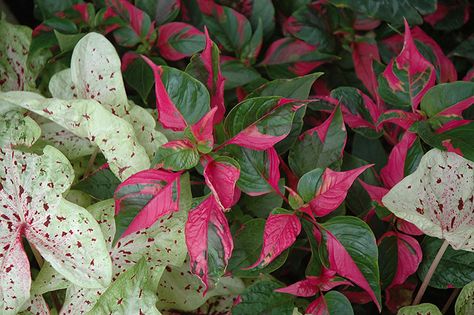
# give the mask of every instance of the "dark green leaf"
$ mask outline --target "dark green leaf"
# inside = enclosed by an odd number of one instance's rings
[[[73,189],[80,190],[87,193],[97,199],[102,200],[113,198],[113,195],[116,188],[120,183],[120,180],[113,174],[111,170],[107,168],[108,169],[102,169],[92,174],[86,178],[80,181],[72,187]]]

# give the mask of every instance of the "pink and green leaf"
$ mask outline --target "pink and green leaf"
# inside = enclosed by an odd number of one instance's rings
[[[203,49],[205,38],[203,33],[193,26],[189,24],[181,22],[170,22],[159,27],[158,32],[157,47],[161,56],[167,60],[176,61],[189,57]]]
[[[373,68],[373,61],[380,62],[380,58],[379,51],[377,45],[374,41],[364,41],[356,41],[351,45],[352,49],[352,57],[354,65],[354,69],[358,78],[359,78],[367,89],[373,98],[375,98],[379,103],[378,86],[377,77],[375,72]]]
[[[168,142],[159,147],[156,154],[154,161],[153,161],[156,168],[162,168],[175,171],[179,171],[194,168],[199,162],[200,155],[198,151],[194,144],[188,140],[177,140]]]
[[[149,169],[139,172],[133,175],[120,184],[114,192],[116,221],[117,226],[116,239],[124,237],[139,230],[147,228],[154,224],[159,218],[165,215],[179,210],[180,182],[180,177],[181,173],[174,173],[162,170]]]
[[[237,190],[236,183],[240,176],[240,167],[234,159],[222,156],[206,161],[203,174],[206,183],[208,187],[212,192],[217,202],[220,204],[222,209],[228,209],[236,203],[236,199],[239,195]]]

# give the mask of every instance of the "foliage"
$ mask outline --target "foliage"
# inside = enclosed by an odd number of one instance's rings
[[[471,4],[464,0],[427,0],[397,1],[397,5],[371,0],[344,1],[228,0],[135,0],[69,1],[36,0],[34,29],[0,20],[0,246],[0,314],[357,314],[388,313],[411,314],[440,313],[452,289],[464,287],[451,309],[458,314],[469,314],[473,308],[474,194],[474,67]],[[431,279],[422,304],[410,306],[416,288],[427,276]],[[429,270],[443,241],[450,245],[434,271]]]

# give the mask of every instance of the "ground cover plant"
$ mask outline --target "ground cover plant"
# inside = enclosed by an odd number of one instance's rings
[[[415,0],[392,3],[368,0],[289,1],[121,0],[79,1],[35,0],[35,23],[26,27],[10,22],[4,14],[0,22],[0,247],[0,314],[379,314],[474,314],[474,38],[470,2],[462,0]]]

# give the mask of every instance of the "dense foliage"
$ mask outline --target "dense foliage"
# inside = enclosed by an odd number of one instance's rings
[[[96,0],[35,0],[35,29],[0,20],[0,247],[0,314],[367,314],[441,314],[440,309],[466,315],[474,313],[474,36],[470,2],[463,0],[344,1],[228,0]]]

